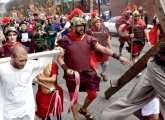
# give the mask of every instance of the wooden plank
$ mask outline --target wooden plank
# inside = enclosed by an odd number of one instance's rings
[[[47,51],[34,53],[28,54],[28,59],[36,59],[42,57],[54,56],[60,54],[60,50],[50,50],[52,51]],[[0,58],[0,64],[7,62],[11,59],[10,57],[6,57],[4,58]]]
[[[138,61],[138,62],[133,65],[129,70],[127,70],[125,74],[120,77],[117,81],[118,81],[118,87],[111,87],[106,90],[104,94],[105,94],[105,98],[107,99],[117,92],[119,90],[124,86],[135,77],[143,70],[144,70],[145,67],[146,69],[147,63],[147,62],[151,56],[153,56],[155,52],[156,48],[157,45],[162,42],[165,42],[165,35],[160,41],[147,52],[146,53],[146,54],[141,57]]]

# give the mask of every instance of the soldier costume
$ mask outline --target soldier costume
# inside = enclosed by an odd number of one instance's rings
[[[95,17],[93,21],[93,26],[91,28],[94,38],[95,36],[98,40],[98,43],[105,47],[107,47],[111,48],[110,36],[109,31],[107,28],[102,25],[101,24],[100,18],[99,17]],[[97,63],[99,63],[101,65],[102,69],[102,71],[100,75],[102,76],[104,81],[107,81],[108,79],[106,75],[106,71],[108,64],[109,59],[107,58],[109,58],[108,55],[106,55],[98,51],[96,51],[94,52],[96,57]]]

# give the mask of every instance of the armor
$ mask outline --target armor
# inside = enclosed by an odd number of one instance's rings
[[[145,36],[144,33],[144,28],[141,24],[141,26],[134,26],[134,34],[135,34],[134,38],[141,40],[143,40]]]
[[[93,32],[93,36],[96,38],[97,38],[99,44],[100,44],[105,47],[106,47],[108,43],[107,42],[107,34],[103,32]]]

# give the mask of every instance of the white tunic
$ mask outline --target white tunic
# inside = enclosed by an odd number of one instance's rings
[[[143,107],[141,113],[142,111],[141,115],[142,113],[142,116],[148,116],[153,114],[157,114],[160,113],[160,107],[158,98],[155,98]]]
[[[17,69],[12,66],[9,61],[8,63],[0,64],[0,117],[4,116],[2,117],[5,117],[0,119],[1,120],[13,120],[17,119],[28,120],[34,120],[35,112],[35,107],[33,91],[32,86],[32,82],[35,77],[36,76],[52,61],[53,57],[48,57],[44,58],[40,58],[37,60],[28,60],[24,68],[22,69]]]

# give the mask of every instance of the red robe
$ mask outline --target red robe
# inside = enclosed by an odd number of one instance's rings
[[[12,54],[12,50],[14,46],[18,45],[23,46],[20,42],[16,42],[15,44],[11,44],[9,41],[7,42],[1,47],[0,48],[0,57],[8,57]]]
[[[52,97],[53,93],[45,94],[41,91],[41,87],[39,85],[38,90],[36,96],[36,100],[37,108],[36,115],[39,117],[46,117],[47,114],[49,116],[53,111],[55,101],[56,95],[53,96],[53,99]],[[57,84],[57,77],[56,79],[56,80],[55,84],[56,88],[59,92],[59,96],[60,94],[62,108],[63,108],[63,91],[61,87]],[[56,76],[58,75],[58,67],[56,63],[54,62],[52,62],[52,75],[56,74]],[[59,104],[58,102],[57,107],[58,109]],[[51,104],[50,102],[51,98],[52,98]],[[49,107],[49,103],[50,104],[50,108],[47,107]],[[57,114],[61,114],[62,113],[57,113]],[[48,108],[49,110],[49,111],[48,113]],[[62,112],[64,110],[60,111]]]

